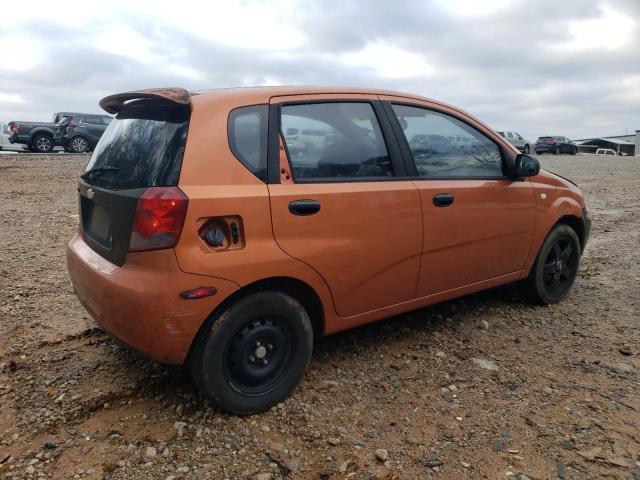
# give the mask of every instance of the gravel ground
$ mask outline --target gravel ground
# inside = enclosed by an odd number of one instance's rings
[[[551,307],[536,307],[522,301],[513,285],[494,289],[320,340],[305,378],[293,397],[265,414],[242,418],[222,414],[203,403],[181,368],[155,364],[125,351],[94,325],[73,295],[65,268],[64,247],[77,225],[75,178],[87,162],[87,157],[3,155],[0,161],[0,432],[0,478],[133,478],[184,479],[193,478],[308,479],[441,478],[537,479],[640,478],[640,158],[540,156],[543,166],[580,183],[595,224],[574,289],[563,302]]]

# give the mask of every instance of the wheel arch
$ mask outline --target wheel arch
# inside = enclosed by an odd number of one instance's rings
[[[30,144],[32,144],[36,137],[41,136],[45,136],[49,137],[53,142],[54,138],[54,137],[53,133],[46,129],[36,129],[31,133],[30,140]]]
[[[230,295],[225,299],[216,307],[202,324],[192,340],[185,362],[186,365],[192,356],[196,344],[199,339],[203,337],[201,333],[209,327],[218,315],[231,305],[239,300],[252,293],[267,290],[272,290],[287,294],[294,298],[304,307],[308,314],[312,324],[314,338],[318,338],[324,335],[325,329],[325,318],[323,305],[320,298],[313,288],[306,283],[298,279],[291,277],[282,276],[278,277],[271,277],[262,279],[249,284],[242,287]]]
[[[551,228],[545,237],[559,224],[564,224],[570,226],[576,233],[579,239],[580,244],[581,252],[584,251],[586,242],[586,228],[584,222],[582,218],[571,214],[561,216],[558,220]]]

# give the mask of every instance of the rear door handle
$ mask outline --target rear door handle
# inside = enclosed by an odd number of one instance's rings
[[[300,200],[296,200],[289,203],[289,209],[290,213],[300,216],[306,216],[315,214],[320,211],[321,207],[320,203],[318,201],[310,199],[302,199]]]
[[[440,194],[435,194],[433,197],[433,204],[438,207],[446,207],[451,205],[454,201],[454,197],[452,194],[448,193],[438,193]]]

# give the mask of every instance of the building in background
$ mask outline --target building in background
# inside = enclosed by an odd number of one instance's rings
[[[573,141],[578,145],[580,153],[595,153],[597,149],[602,148],[612,149],[622,155],[636,155],[640,156],[640,130],[636,130],[634,134],[617,136],[601,137],[594,137],[586,139],[577,139]]]

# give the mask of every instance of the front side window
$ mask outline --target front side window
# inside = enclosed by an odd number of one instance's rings
[[[284,105],[281,110],[281,129],[290,159],[294,180],[303,182],[324,181],[335,179],[356,179],[390,177],[394,175],[390,157],[377,119],[371,104],[362,102],[344,103],[331,102],[306,104]]]
[[[503,176],[501,152],[497,145],[477,130],[463,122],[451,116],[438,112],[422,108],[403,105],[392,105],[394,112],[398,119],[408,143],[420,177],[431,178],[494,178]]]

